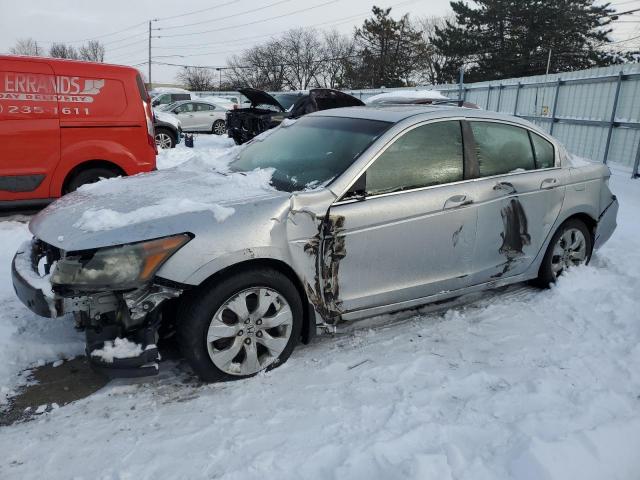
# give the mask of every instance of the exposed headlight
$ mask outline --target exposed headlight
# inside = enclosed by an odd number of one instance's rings
[[[181,247],[190,240],[189,236],[184,234],[148,241],[101,249],[91,252],[67,256],[58,261],[51,275],[51,282],[54,286],[58,285],[67,287],[90,290],[109,288],[122,289],[134,288],[150,280],[155,273],[166,260]]]

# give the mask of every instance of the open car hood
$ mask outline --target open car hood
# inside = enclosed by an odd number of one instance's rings
[[[279,102],[272,96],[265,91],[252,88],[244,88],[237,90],[242,94],[250,100],[251,106],[255,108],[259,105],[271,105],[277,107],[279,110],[284,112],[285,110]]]
[[[310,89],[308,94],[301,97],[293,106],[291,110],[291,118],[297,118],[303,115],[317,111],[327,110],[337,108],[356,106],[364,106],[364,102],[353,96],[337,90],[323,88]]]

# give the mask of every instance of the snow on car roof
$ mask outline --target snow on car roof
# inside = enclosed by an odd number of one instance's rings
[[[437,91],[433,90],[397,90],[393,91],[381,93],[365,99],[365,103],[369,104],[384,101],[391,100],[395,98],[410,99],[420,100],[424,99],[437,100],[448,100],[449,98]]]

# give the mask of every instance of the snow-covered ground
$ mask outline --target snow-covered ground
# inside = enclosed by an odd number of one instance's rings
[[[611,178],[612,189],[621,199],[618,230],[589,266],[570,270],[551,291],[518,286],[485,295],[480,301],[442,313],[418,315],[381,327],[319,339],[309,346],[300,346],[283,367],[248,380],[207,386],[195,382],[182,362],[164,362],[159,377],[143,380],[118,380],[87,398],[40,415],[35,420],[0,429],[0,479],[58,478],[151,479],[169,478],[408,479],[637,480],[640,476],[639,438],[640,434],[640,257],[640,183],[621,175]],[[82,337],[73,331],[71,321],[37,319],[13,297],[8,266],[14,251],[28,236],[25,224],[6,220],[0,224],[0,389],[6,394],[18,384],[17,372],[40,362],[57,360],[78,354],[83,348]],[[195,153],[181,146],[160,156],[161,167],[185,162]],[[217,154],[229,147],[225,139],[197,137],[196,150]]]

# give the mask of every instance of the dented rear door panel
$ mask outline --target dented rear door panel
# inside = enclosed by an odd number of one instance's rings
[[[566,171],[560,168],[550,168],[491,177],[475,180],[476,188],[478,215],[477,237],[473,269],[473,283],[481,283],[523,273],[533,262],[543,246],[561,211],[565,195]]]

